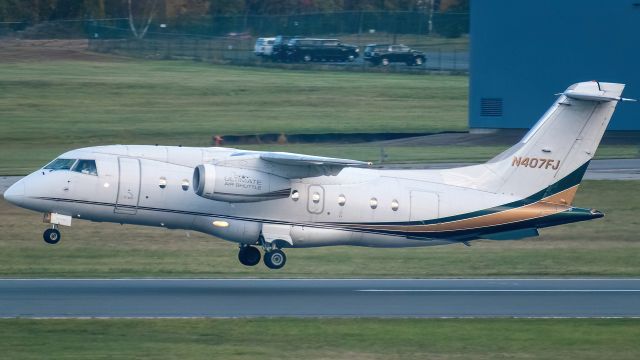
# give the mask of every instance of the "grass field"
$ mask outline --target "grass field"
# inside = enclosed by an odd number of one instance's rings
[[[0,175],[21,175],[29,173],[61,153],[74,148],[107,144],[157,144],[195,146],[209,146],[213,135],[276,133],[433,132],[466,130],[468,78],[464,76],[387,74],[302,71],[221,66],[185,61],[142,61],[106,58],[106,60],[81,61],[73,60],[12,62],[0,65],[0,164]],[[499,146],[451,146],[411,147],[385,147],[388,162],[458,162],[485,161],[505,149]],[[380,147],[364,144],[341,145],[329,144],[287,144],[283,145],[252,145],[245,148],[343,157],[369,161],[380,161]],[[598,150],[597,158],[626,158],[639,156],[636,146],[605,146]]]
[[[30,212],[0,201],[0,231],[3,235],[0,244],[0,277],[236,277],[334,277],[338,278],[359,277],[422,277],[547,276],[640,276],[640,221],[637,215],[640,210],[640,181],[587,181],[581,187],[576,200],[578,206],[594,207],[605,212],[606,216],[602,219],[541,230],[542,237],[518,241],[475,241],[470,248],[460,245],[406,249],[376,249],[349,247],[335,247],[308,249],[287,249],[288,261],[286,267],[277,271],[269,270],[261,264],[251,268],[243,267],[237,260],[237,248],[234,244],[197,233],[127,225],[103,224],[75,221],[72,228],[62,228],[63,240],[56,246],[46,245],[42,240],[41,234],[46,225],[41,222],[41,214]]]
[[[636,319],[459,319],[422,320],[418,319],[203,319],[179,320],[36,320],[15,319],[0,321],[0,353],[6,359],[41,359],[45,353],[47,358],[64,359],[92,358],[181,359],[187,358],[220,359],[478,359],[638,359],[640,355],[640,321]]]
[[[195,62],[119,60],[106,62],[94,61],[66,61],[3,63],[0,67],[0,151],[0,174],[24,174],[64,151],[73,148],[101,144],[124,143],[209,146],[213,134],[393,132],[431,132],[466,129],[468,79],[463,76],[380,74],[304,71],[216,66]]]

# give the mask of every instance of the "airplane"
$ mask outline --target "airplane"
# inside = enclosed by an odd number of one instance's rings
[[[517,144],[483,164],[447,169],[408,170],[377,169],[361,161],[280,152],[248,151],[221,147],[205,148],[140,145],[116,145],[89,147],[69,151],[12,185],[3,195],[7,201],[24,208],[44,213],[44,221],[52,225],[42,234],[46,243],[57,244],[61,238],[59,226],[70,226],[73,219],[194,230],[236,243],[239,247],[238,259],[242,265],[254,266],[262,260],[269,269],[281,269],[287,261],[282,249],[342,245],[373,247],[413,247],[462,243],[468,245],[473,239],[513,240],[537,236],[539,228],[600,218],[603,212],[572,206],[575,194],[590,161],[593,157],[618,102],[630,99],[621,98],[624,84],[589,81],[574,84],[561,93],[550,108]]]

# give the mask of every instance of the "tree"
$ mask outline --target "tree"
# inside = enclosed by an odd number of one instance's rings
[[[158,0],[140,1],[136,1],[137,6],[135,10],[140,13],[140,24],[136,26],[133,14],[135,9],[132,6],[132,1],[128,0],[128,13],[129,25],[132,32],[135,38],[140,39],[144,38],[154,17],[157,8]]]
[[[449,38],[455,38],[459,37],[463,34],[469,33],[469,0],[460,0],[457,4],[450,6],[445,12],[436,12],[434,16],[434,31],[443,36]]]

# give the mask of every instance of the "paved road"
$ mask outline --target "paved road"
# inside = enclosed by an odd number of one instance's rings
[[[613,159],[611,160],[595,160],[591,162],[586,174],[585,175],[585,179],[590,180],[640,180],[640,159]]]
[[[640,180],[640,159],[614,159],[610,160],[596,160],[592,161],[585,176],[585,179],[592,180]],[[439,163],[437,164],[412,164],[390,165],[384,166],[390,168],[412,168],[416,169],[439,168],[448,168],[473,164],[461,163]],[[2,176],[0,179],[0,193],[2,193],[11,185],[19,180],[22,176]]]
[[[469,71],[469,51],[454,50],[450,51],[424,51],[427,60],[423,66],[413,66],[409,67],[403,63],[393,63],[388,66],[395,70],[416,72],[414,71],[419,70],[454,71]],[[361,56],[353,62],[333,62],[327,63],[334,66],[353,67],[362,66],[365,61]],[[323,64],[321,63],[313,63],[316,64]]]
[[[244,317],[267,316],[324,317],[532,317],[640,317],[640,279],[517,279],[455,280],[445,279],[423,280],[239,280],[145,279],[111,280],[0,280],[0,317]]]

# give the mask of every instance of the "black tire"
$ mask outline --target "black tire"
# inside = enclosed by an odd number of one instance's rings
[[[279,269],[283,267],[286,263],[286,256],[282,250],[276,249],[265,253],[264,262],[267,267],[271,269]]]
[[[247,246],[245,247],[241,247],[238,254],[238,259],[243,265],[248,266],[254,266],[258,264],[261,260],[261,256],[260,251],[256,248],[252,246]]]
[[[54,245],[58,243],[60,241],[61,237],[59,230],[55,229],[48,229],[44,231],[43,237],[44,241],[48,244],[50,244]]]

